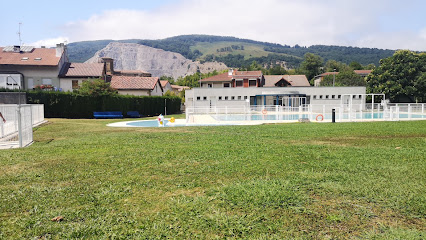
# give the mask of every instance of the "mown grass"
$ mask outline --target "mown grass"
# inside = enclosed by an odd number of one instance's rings
[[[84,120],[50,119],[49,124],[36,128],[34,134],[35,143],[29,148],[0,151],[0,239],[72,239],[81,238],[98,239],[111,238],[124,239],[135,238],[220,239],[224,238],[263,239],[423,239],[425,235],[425,187],[426,121],[319,124],[282,124],[254,126],[191,127],[179,128],[110,128],[105,125],[114,120]],[[59,223],[50,220],[60,215],[65,219]]]

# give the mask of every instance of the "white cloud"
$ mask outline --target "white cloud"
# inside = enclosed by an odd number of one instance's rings
[[[70,41],[94,40],[103,39],[157,39],[186,34],[203,34],[229,36],[283,44],[308,46],[316,44],[387,48],[395,49],[408,47],[417,50],[426,50],[426,46],[420,41],[426,34],[426,30],[422,32],[395,36],[393,32],[383,33],[380,28],[380,22],[378,17],[381,13],[394,11],[396,7],[384,0],[371,1],[367,0],[348,1],[330,0],[317,1],[311,0],[274,0],[252,1],[236,0],[232,1],[222,0],[211,1],[195,0],[182,0],[153,11],[131,10],[109,10],[85,20],[67,23],[63,28],[64,35],[69,36]]]
[[[26,44],[24,44],[30,46],[39,47],[44,46],[48,48],[53,47],[57,46],[55,45],[61,43],[65,43],[69,42],[69,41],[68,37],[56,37],[58,38],[53,38],[41,40],[32,43]]]

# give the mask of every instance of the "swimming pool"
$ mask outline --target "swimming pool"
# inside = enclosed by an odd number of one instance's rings
[[[172,123],[167,120],[163,120],[165,124],[164,127],[178,127],[197,126],[216,126],[233,125],[237,125],[239,124],[231,123],[187,123],[186,124],[185,119],[176,119],[175,123]],[[108,125],[108,126],[117,127],[160,127],[157,120],[141,120],[139,121],[124,122],[120,122],[109,124]]]
[[[310,114],[304,113],[297,113],[295,114],[239,114],[217,115],[200,115],[201,117],[193,123],[187,123],[185,119],[177,119],[173,124],[168,120],[164,120],[165,124],[165,127],[176,127],[199,126],[213,126],[236,125],[255,125],[267,123],[275,123],[294,122],[300,119],[309,119],[312,121],[316,121],[317,117],[323,114],[315,113]],[[409,114],[405,113],[393,114],[391,118],[390,114],[368,112],[358,113],[347,114],[349,113],[344,113],[340,115],[336,113],[336,121],[369,121],[374,120],[381,121],[404,120],[426,120],[426,114]],[[150,120],[144,120],[125,122],[120,122],[109,124],[107,126],[116,127],[159,127],[158,121],[155,119]],[[322,119],[317,119],[320,121],[330,122],[332,115],[330,114],[325,114]]]
[[[319,113],[305,114],[301,114],[297,113],[295,114],[270,114],[266,115],[260,114],[240,114],[218,115],[212,115],[213,118],[218,121],[296,121],[300,119],[315,119],[319,115],[323,116],[324,120],[328,120],[332,119],[332,114],[326,114],[324,115]],[[336,112],[336,119],[341,119],[345,120],[352,119],[366,120],[370,119],[377,120],[384,119],[385,114],[383,112],[379,113],[363,112],[365,113],[351,113],[353,114],[344,113],[340,116]],[[391,119],[407,119],[411,118],[416,119],[426,119],[426,115],[418,114],[414,114],[400,113],[399,115],[393,114]],[[386,118],[390,118],[390,116],[386,115]]]

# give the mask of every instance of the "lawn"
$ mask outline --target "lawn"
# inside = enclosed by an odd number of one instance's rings
[[[426,121],[346,123],[305,123],[241,126],[166,128],[110,128],[105,125],[115,120],[89,120],[49,119],[49,123],[35,129],[34,136],[35,143],[28,148],[0,151],[0,239],[130,239],[158,239],[162,238],[183,239],[348,239],[424,239],[426,232],[425,210],[426,200]],[[60,215],[63,221],[50,221]]]

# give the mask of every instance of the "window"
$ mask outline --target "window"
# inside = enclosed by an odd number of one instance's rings
[[[332,95],[332,99],[335,99],[335,95]]]
[[[200,87],[203,87],[205,85],[202,83],[201,82]]]
[[[338,99],[342,98],[341,97],[341,95],[338,95]]]
[[[359,99],[363,98],[362,97],[362,95],[359,95]]]
[[[72,89],[78,89],[79,88],[78,81],[79,80],[72,80]]]
[[[329,95],[326,95],[325,98],[328,99],[329,99]]]
[[[197,101],[201,100],[201,97],[198,96],[197,99]]]
[[[205,96],[204,95],[203,100],[207,100],[207,97]]]
[[[231,100],[235,100],[235,96],[233,96],[232,95]]]
[[[224,83],[223,87],[224,85],[224,88],[229,88],[230,87],[230,83]]]
[[[218,99],[221,100],[222,100],[222,96],[219,96]]]
[[[38,57],[33,60],[37,61],[41,61],[43,59],[40,57]]]
[[[255,80],[249,80],[249,87],[256,87],[257,83],[257,81]]]
[[[228,100],[228,96],[225,96],[225,100]]]
[[[316,99],[317,97],[317,95],[313,95],[313,99]]]
[[[28,57],[24,57],[20,60],[23,61],[28,61],[30,59]]]
[[[323,97],[323,95],[319,95],[319,99],[322,99]]]
[[[244,100],[247,100],[249,98],[246,96],[244,96]]]
[[[242,87],[243,85],[243,81],[241,80],[234,82],[236,83],[236,87]]]
[[[355,99],[356,99],[356,95],[353,95],[352,98]]]
[[[208,84],[208,88],[212,88],[212,84]]]
[[[243,98],[240,96],[238,96],[238,100],[241,100]]]
[[[33,78],[29,78],[28,81],[28,89],[33,89],[34,87],[34,82]]]

